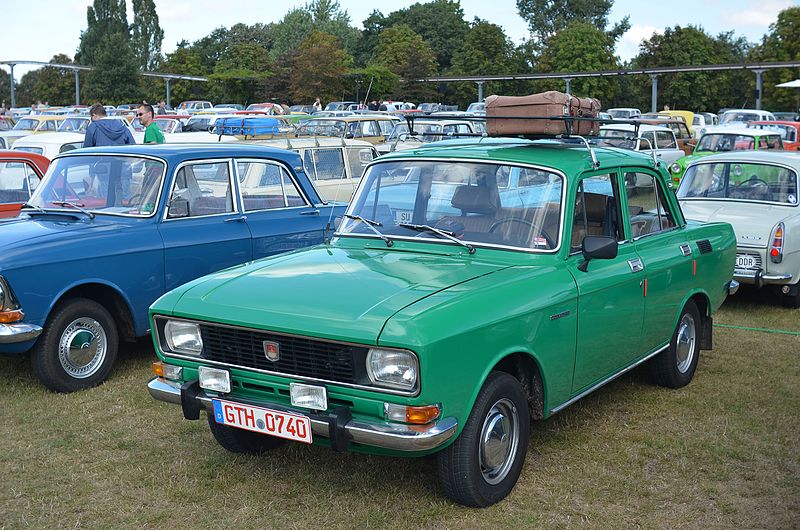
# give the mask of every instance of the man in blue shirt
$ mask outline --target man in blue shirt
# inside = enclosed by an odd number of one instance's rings
[[[101,104],[97,103],[90,108],[90,114],[91,122],[86,129],[83,147],[87,147],[135,144],[135,141],[129,129],[121,120],[111,119],[102,119],[108,117],[104,108]]]

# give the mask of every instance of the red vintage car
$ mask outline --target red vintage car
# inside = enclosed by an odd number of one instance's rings
[[[780,131],[783,143],[784,150],[792,151],[796,151],[800,150],[800,122],[792,121],[755,121],[749,123],[747,127],[765,129],[774,129]]]
[[[46,157],[33,153],[21,151],[14,151],[2,150],[0,154],[0,218],[17,216],[21,207],[29,198],[48,168],[50,161]]]

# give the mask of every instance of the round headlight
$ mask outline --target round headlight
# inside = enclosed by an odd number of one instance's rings
[[[681,166],[676,161],[669,166],[669,170],[673,173],[680,173],[681,169]]]
[[[175,353],[181,353],[190,355],[199,356],[202,352],[203,345],[199,327],[197,324],[188,322],[170,320],[165,324],[164,333],[167,344],[170,350]]]
[[[416,387],[418,378],[418,362],[416,356],[411,352],[403,350],[394,350],[373,348],[369,350],[366,360],[367,372],[372,383],[379,386],[395,389],[410,391]]]

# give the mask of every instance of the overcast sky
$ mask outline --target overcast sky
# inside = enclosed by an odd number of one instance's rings
[[[669,1],[616,0],[610,18],[612,24],[629,14],[632,27],[618,43],[617,55],[625,61],[637,54],[639,43],[667,27],[691,25],[701,26],[712,35],[731,30],[753,42],[757,42],[775,20],[779,11],[788,7],[800,5],[800,1],[783,0],[677,0]],[[86,28],[86,10],[92,0],[0,0],[5,23],[0,36],[0,61],[19,60],[48,61],[56,54],[63,53],[73,56],[78,46],[81,31]],[[219,26],[229,27],[239,22],[248,24],[278,22],[290,8],[304,6],[308,1],[240,0],[155,0],[161,25],[165,33],[161,52],[168,53],[174,50],[178,42],[184,39],[193,41],[203,37]],[[527,26],[517,13],[515,0],[460,0],[467,21],[479,17],[501,26],[516,44],[527,38]],[[349,13],[352,25],[360,28],[362,22],[376,8],[385,13],[414,4],[416,0],[393,0],[387,3],[362,0],[339,0],[341,7]],[[29,68],[21,65],[15,68],[15,79],[19,79]],[[129,20],[132,20],[131,0],[128,0]]]

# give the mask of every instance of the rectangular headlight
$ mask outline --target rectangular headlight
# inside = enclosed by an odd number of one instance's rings
[[[367,354],[366,365],[367,373],[372,383],[378,386],[409,391],[416,388],[418,377],[418,361],[416,355],[409,351],[375,348],[371,348]]]
[[[164,328],[165,341],[172,352],[197,356],[201,355],[203,345],[199,325],[194,323],[181,321],[168,320]]]

